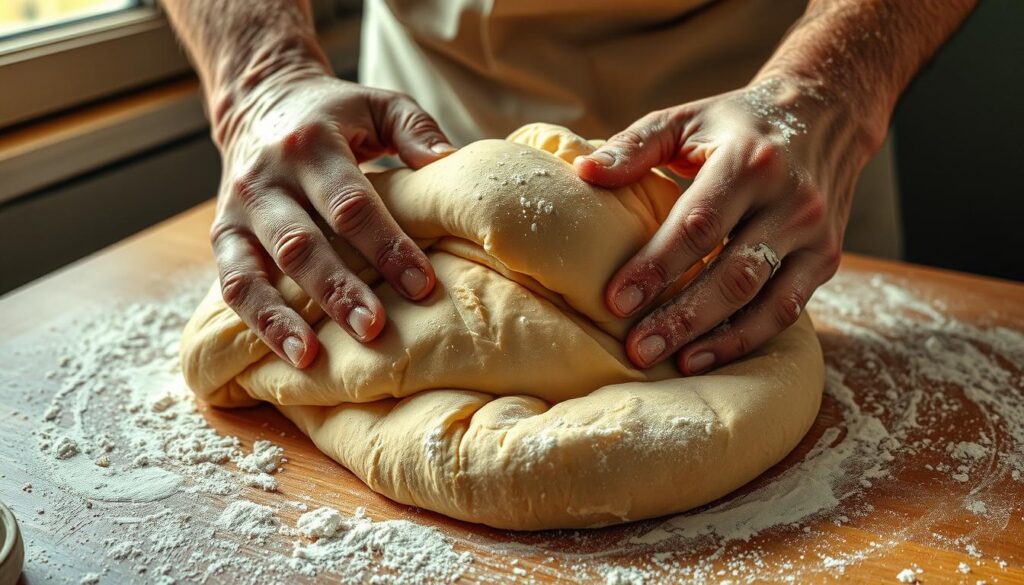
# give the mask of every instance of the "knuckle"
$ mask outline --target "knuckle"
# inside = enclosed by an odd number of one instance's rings
[[[232,181],[231,188],[232,195],[247,208],[250,208],[259,201],[263,192],[264,181],[262,178],[262,169],[254,166],[245,170]]]
[[[238,270],[228,269],[222,275],[220,279],[221,292],[223,300],[231,307],[236,310],[243,305],[253,287],[256,278],[252,275]]]
[[[342,273],[328,277],[321,300],[321,306],[329,313],[336,318],[357,305],[360,294],[360,287],[351,276]]]
[[[745,355],[751,351],[752,345],[748,336],[743,333],[736,333],[730,336],[730,344],[732,347],[733,355],[737,357]]]
[[[696,330],[694,322],[694,315],[691,309],[687,308],[681,308],[674,312],[669,322],[669,337],[670,341],[674,346],[694,337]]]
[[[375,208],[373,201],[368,191],[358,187],[350,186],[343,188],[337,192],[330,202],[329,217],[332,227],[337,233],[349,236],[356,236],[365,231],[370,224],[374,216]]]
[[[759,140],[751,145],[747,165],[748,171],[756,175],[773,174],[785,166],[786,149],[783,145],[771,140]]]
[[[737,308],[747,304],[755,295],[760,287],[761,283],[757,273],[757,268],[749,259],[738,257],[731,260],[724,264],[719,282],[720,292],[723,299],[730,306]]]
[[[252,173],[246,172],[235,179],[231,184],[231,194],[239,200],[247,207],[249,207],[258,200],[260,191],[259,188],[260,181],[256,180]]]
[[[794,220],[795,227],[811,227],[821,224],[826,215],[827,209],[827,202],[825,197],[816,187],[808,185],[804,185],[797,189],[797,210]]]
[[[439,128],[433,119],[428,115],[424,113],[419,113],[411,117],[410,121],[407,121],[406,126],[408,133],[415,135],[431,135],[439,132]]]
[[[638,283],[653,283],[653,290],[660,290],[669,284],[672,278],[672,274],[661,256],[653,256],[638,266],[635,272],[631,275],[631,279]]]
[[[209,240],[214,249],[216,249],[221,246],[230,238],[237,235],[241,235],[241,231],[236,225],[221,221],[215,221],[212,225],[209,234]]]
[[[394,238],[382,244],[375,253],[375,267],[379,270],[384,271],[394,266],[404,265],[408,262],[403,262],[412,258],[411,251],[406,249],[401,238]]]
[[[275,239],[274,250],[274,255],[280,267],[285,273],[294,274],[306,266],[313,252],[315,236],[306,228],[299,226],[289,226],[282,230]]]
[[[702,206],[692,209],[682,222],[679,237],[681,246],[694,257],[700,258],[711,252],[723,239],[720,213],[711,207]]]
[[[285,318],[283,314],[275,308],[266,307],[258,311],[255,318],[255,322],[258,336],[264,339],[269,339],[274,337],[274,332],[281,329],[285,322]]]
[[[799,292],[793,291],[787,295],[781,300],[775,304],[773,314],[775,323],[780,330],[787,328],[797,321],[802,311],[805,302]]]
[[[307,152],[323,139],[321,138],[329,132],[328,125],[320,121],[307,121],[300,124],[285,134],[281,142],[281,152],[284,157],[289,158],[293,158]]]
[[[430,134],[438,131],[438,127],[434,119],[413,104],[414,109],[404,116],[400,123],[400,129],[409,134]]]
[[[414,135],[431,134],[441,132],[435,120],[419,106],[415,99],[404,93],[389,92],[383,97],[387,104],[384,125],[390,129],[388,133],[399,133],[407,135]]]
[[[690,306],[682,302],[678,302],[654,314],[648,321],[660,324],[658,330],[663,333],[670,346],[675,347],[695,337],[696,330],[695,321],[696,315]]]

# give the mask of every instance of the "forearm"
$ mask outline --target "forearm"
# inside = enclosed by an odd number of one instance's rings
[[[861,139],[876,148],[885,135],[891,114],[899,97],[913,77],[963,21],[976,4],[976,0],[811,0],[805,14],[790,31],[779,47],[755,78],[755,82],[775,78],[796,78],[816,91],[821,98],[844,110],[844,115],[859,119]]]
[[[239,109],[248,91],[271,77],[289,75],[322,74],[330,69],[317,41],[310,7],[307,0],[163,0],[163,4],[199,75],[217,142],[221,145],[231,130],[231,114]]]

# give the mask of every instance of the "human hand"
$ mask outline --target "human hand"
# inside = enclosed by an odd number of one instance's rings
[[[408,165],[417,169],[455,150],[433,120],[409,97],[340,80],[324,72],[306,69],[267,76],[236,98],[222,100],[213,114],[214,135],[223,155],[223,174],[211,236],[224,300],[279,357],[300,368],[310,365],[320,346],[313,329],[285,301],[269,280],[266,262],[273,262],[311,296],[329,316],[360,342],[374,340],[386,322],[384,307],[371,289],[342,262],[313,218],[319,215],[332,231],[353,246],[402,295],[415,301],[430,294],[437,280],[426,256],[398,226],[357,164],[393,151]]]
[[[591,154],[577,158],[574,165],[582,179],[609,188],[631,183],[655,166],[666,166],[692,181],[654,237],[610,279],[605,302],[613,313],[624,318],[645,309],[657,296],[728,237],[726,246],[710,266],[673,298],[650,313],[630,330],[625,343],[628,357],[639,367],[649,367],[678,351],[677,363],[683,374],[697,374],[733,361],[758,347],[795,322],[812,293],[836,272],[856,178],[884,137],[885,123],[870,125],[849,115],[840,99],[794,80],[769,78],[737,91],[648,114]]]

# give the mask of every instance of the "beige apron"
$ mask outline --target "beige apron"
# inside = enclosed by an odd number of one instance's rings
[[[563,125],[586,137],[606,137],[624,128],[645,113],[742,87],[756,73],[783,35],[804,10],[805,2],[792,0],[366,0],[359,79],[365,84],[408,93],[433,115],[454,143],[461,145],[483,138],[504,136],[526,123],[541,121]],[[847,249],[882,256],[900,256],[900,228],[889,143],[867,167],[859,183],[847,232]]]

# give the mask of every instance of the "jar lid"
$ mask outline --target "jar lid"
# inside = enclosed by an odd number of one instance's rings
[[[17,583],[22,572],[24,559],[24,549],[18,525],[12,512],[0,502],[0,585],[13,585]]]

